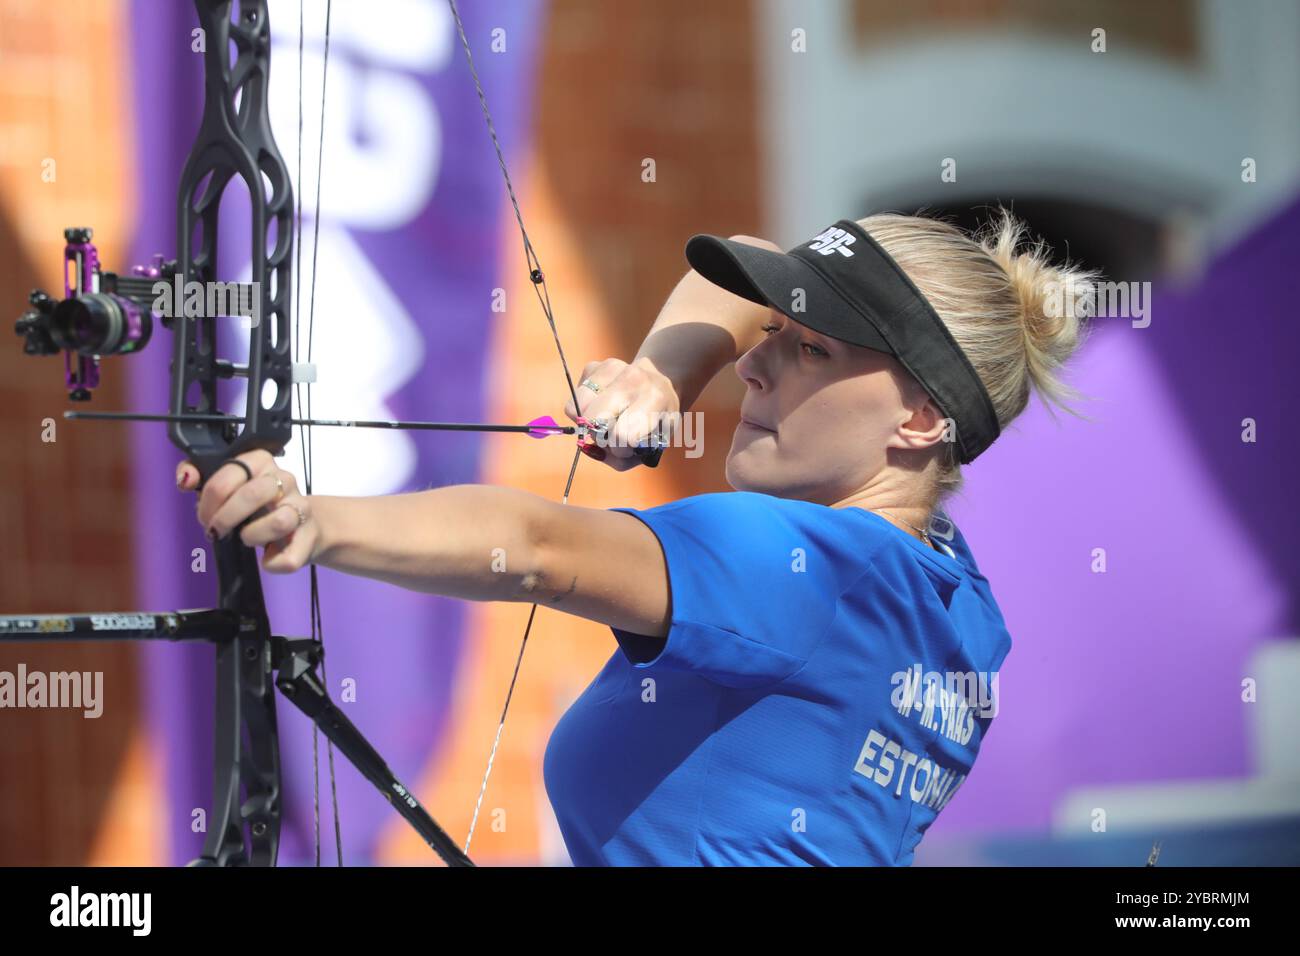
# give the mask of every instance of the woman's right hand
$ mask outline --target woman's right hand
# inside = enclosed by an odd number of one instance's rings
[[[579,416],[589,421],[604,419],[610,423],[609,440],[605,446],[591,445],[584,448],[584,453],[618,471],[625,471],[639,464],[633,450],[638,444],[647,444],[652,433],[667,420],[673,425],[680,410],[679,399],[671,381],[646,359],[636,359],[631,364],[615,358],[589,363],[584,369],[576,392],[582,409],[575,410],[571,399],[566,403],[565,414],[576,423]]]

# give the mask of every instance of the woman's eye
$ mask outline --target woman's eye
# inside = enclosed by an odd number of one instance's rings
[[[814,343],[804,342],[799,345],[808,355],[817,357],[830,356],[827,351]],[[781,331],[782,327],[771,323],[769,323],[761,327],[761,331],[770,336]]]

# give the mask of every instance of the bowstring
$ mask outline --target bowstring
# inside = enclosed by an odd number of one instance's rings
[[[549,292],[534,248],[528,235],[500,142],[490,113],[457,5],[455,0],[448,0],[453,15],[482,110],[519,228],[531,279],[554,339],[565,377],[566,383],[576,410],[578,408],[576,391],[559,335],[550,301]]]
[[[556,324],[543,271],[525,226],[501,145],[489,110],[456,0],[448,0],[485,120],[519,228],[529,275],[553,337],[575,412],[580,411],[576,390]],[[538,606],[532,603],[523,637],[474,809],[464,850],[468,854],[500,742]],[[570,467],[561,502],[567,504],[581,454],[578,449]]]
[[[298,87],[297,166],[296,228],[294,309],[294,349],[300,357],[302,350],[301,317],[301,262],[303,118],[303,72],[305,33],[304,0],[299,0]],[[318,255],[326,89],[330,43],[331,0],[326,1],[320,121],[313,220],[313,242],[308,307],[306,363],[311,364],[314,326],[314,299]],[[323,648],[323,629],[317,566],[312,562],[309,572],[310,639],[322,645],[320,660],[322,682],[327,694],[329,685]],[[319,726],[313,721],[312,745],[314,849],[316,867],[321,866],[319,759]],[[336,843],[337,865],[343,867],[340,822],[333,743],[327,739],[327,756]],[[310,426],[299,426],[305,495],[312,495],[312,434]],[[302,382],[294,381],[295,399],[306,420],[312,419],[312,383],[306,382],[304,406]]]

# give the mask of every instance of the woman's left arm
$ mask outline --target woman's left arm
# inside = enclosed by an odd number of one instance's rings
[[[668,577],[662,550],[655,535],[637,518],[624,513],[559,504],[520,490],[486,485],[459,485],[406,494],[366,497],[300,496],[292,475],[277,468],[269,453],[254,452],[239,456],[252,470],[251,480],[238,468],[227,466],[214,473],[199,498],[199,519],[219,537],[232,532],[243,520],[265,506],[270,512],[239,531],[243,543],[266,548],[262,564],[269,573],[289,573],[311,563],[415,590],[471,600],[537,603],[634,633],[654,637],[667,636],[671,615]],[[193,487],[197,475],[177,476],[180,487]]]

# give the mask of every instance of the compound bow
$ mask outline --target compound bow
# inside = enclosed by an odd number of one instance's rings
[[[67,413],[72,418],[168,422],[170,439],[206,480],[233,457],[255,449],[282,455],[296,425],[302,429],[304,492],[311,494],[311,426],[331,426],[524,432],[534,437],[577,433],[580,441],[562,495],[567,503],[583,444],[601,440],[603,424],[579,420],[576,429],[543,417],[525,425],[324,421],[311,419],[311,321],[314,316],[315,264],[313,260],[305,362],[294,361],[293,345],[302,351],[297,304],[291,260],[301,222],[301,198],[295,210],[293,185],[272,133],[268,108],[270,45],[267,0],[237,0],[218,0],[194,0],[205,43],[204,107],[199,131],[181,174],[177,210],[177,259],[165,263],[161,256],[127,276],[101,271],[90,229],[66,230],[64,299],[57,300],[35,290],[29,311],[16,324],[30,354],[64,354],[66,382],[71,400],[86,401],[99,382],[99,357],[140,351],[149,341],[156,322],[174,332],[169,414]],[[463,850],[445,833],[327,694],[316,567],[310,567],[311,638],[293,639],[273,635],[264,601],[256,552],[233,534],[213,543],[218,573],[218,608],[199,611],[0,617],[0,640],[64,639],[83,640],[152,639],[212,641],[216,649],[216,698],[212,816],[202,855],[190,865],[275,865],[281,814],[280,763],[274,692],[277,687],[328,739],[331,788],[334,780],[333,747],[344,753],[449,866],[472,866],[468,852],[538,607],[531,607]],[[229,285],[241,303],[259,308],[249,327],[247,362],[242,364],[218,357],[218,320],[231,314],[181,308],[160,315],[152,309],[159,281],[184,289]],[[552,311],[544,274],[526,228],[455,0],[448,1],[519,228],[529,275],[551,331],[574,409],[581,409]],[[218,211],[225,188],[238,176],[248,189],[251,209],[252,277],[248,284],[216,283]],[[219,412],[218,384],[238,377],[248,384],[242,415]],[[315,224],[319,222],[325,79],[328,75],[330,2],[326,2]],[[653,468],[663,449],[654,437],[636,456]],[[299,77],[299,177],[301,182],[302,101]],[[306,414],[293,418],[293,394]],[[302,60],[302,11],[300,2],[299,65]],[[319,821],[316,817],[316,852],[319,865]]]

